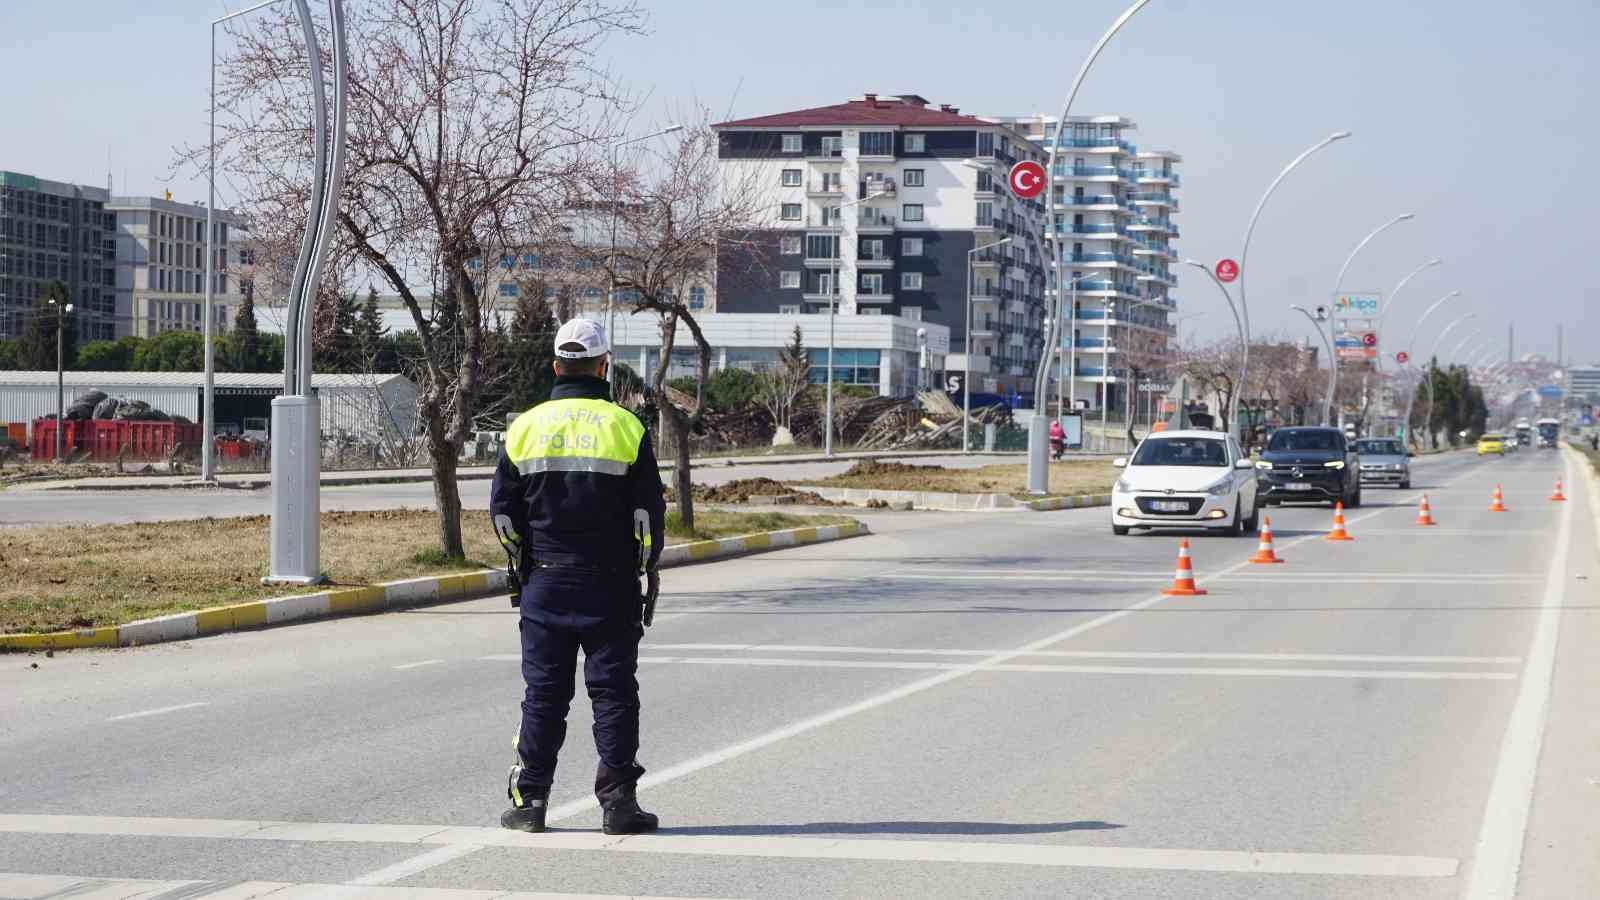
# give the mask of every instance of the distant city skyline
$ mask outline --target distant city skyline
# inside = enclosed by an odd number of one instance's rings
[[[1355,133],[1300,168],[1275,195],[1256,232],[1247,274],[1254,332],[1289,339],[1308,337],[1308,326],[1287,304],[1326,304],[1341,262],[1363,235],[1403,211],[1417,214],[1367,247],[1345,280],[1345,288],[1390,291],[1403,276],[1429,257],[1445,262],[1413,279],[1388,321],[1385,355],[1399,348],[1424,307],[1451,289],[1464,291],[1459,310],[1476,312],[1503,355],[1506,324],[1516,320],[1517,352],[1554,356],[1558,323],[1574,363],[1600,361],[1600,306],[1585,303],[1583,265],[1592,253],[1580,212],[1600,191],[1581,168],[1587,150],[1600,148],[1600,127],[1585,113],[1599,88],[1600,8],[1570,0],[1526,8],[1354,0],[1337,8],[1248,0],[1219,9],[1187,0],[1155,0],[1127,26],[1098,62],[1074,108],[1077,114],[1119,114],[1138,121],[1135,143],[1184,154],[1182,254],[1210,263],[1238,255],[1244,227],[1264,187],[1291,157],[1336,129]],[[1126,3],[1102,0],[1008,12],[944,2],[864,4],[821,0],[803,10],[718,0],[647,4],[652,35],[611,40],[607,48],[616,77],[649,100],[636,126],[642,130],[698,103],[727,118],[823,105],[868,91],[913,93],[983,116],[1054,114],[1086,50]],[[0,121],[0,168],[51,179],[104,186],[109,165],[116,193],[203,200],[206,183],[192,171],[166,181],[176,146],[204,143],[209,19],[245,2],[158,0],[142,5],[84,0],[65,16],[61,5],[18,4],[0,13],[8,32],[31,35],[0,60],[10,114]],[[1185,334],[1211,340],[1232,333],[1232,321],[1214,288],[1186,269],[1176,290]],[[805,42],[810,23],[829,24],[827,41]],[[157,62],[119,66],[135,50]],[[234,195],[224,172],[218,183],[221,203]],[[107,62],[62,66],[64,58]]]

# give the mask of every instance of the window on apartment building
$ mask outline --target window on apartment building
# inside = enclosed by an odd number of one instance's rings
[[[517,297],[519,294],[518,286],[514,283],[501,283],[498,287],[499,296],[504,297]]]
[[[802,169],[782,169],[782,185],[786,187],[798,187],[802,185]]]
[[[904,204],[902,208],[902,219],[906,222],[920,222],[924,221],[924,204]]]
[[[893,132],[873,132],[860,133],[860,153],[864,156],[893,156]]]
[[[540,268],[540,258],[539,254],[533,253],[526,253],[522,255],[522,264],[524,268],[531,269],[536,269]]]
[[[903,238],[901,241],[901,256],[923,256],[923,238]]]
[[[985,201],[976,203],[975,221],[978,225],[983,227],[987,227],[993,222],[994,216],[993,202]]]
[[[801,153],[803,148],[802,135],[798,134],[783,134],[781,146],[783,153]]]
[[[821,151],[824,156],[835,157],[842,155],[843,143],[843,138],[836,136],[829,136],[821,138]]]
[[[883,275],[880,273],[864,273],[861,277],[861,293],[868,295],[882,295],[884,292],[883,281]]]
[[[905,153],[922,153],[926,152],[926,144],[925,135],[921,134],[907,134],[904,139]]]
[[[979,132],[977,135],[976,155],[980,157],[993,157],[995,154],[995,135],[991,132]]]
[[[690,287],[689,296],[689,307],[692,309],[703,309],[705,305],[706,292],[704,287],[698,286]]]
[[[798,271],[782,271],[780,274],[780,279],[779,283],[780,289],[798,289],[801,285],[801,273]]]
[[[902,174],[902,185],[906,187],[921,187],[925,186],[925,170],[921,169],[905,169]]]
[[[779,315],[797,315],[801,313],[801,307],[798,305],[779,305],[777,309]]]
[[[885,241],[880,239],[861,240],[859,258],[870,260],[877,260],[886,259],[885,248]]]
[[[922,308],[917,306],[901,307],[899,314],[904,318],[910,321],[922,321]]]
[[[807,235],[806,240],[806,257],[812,259],[831,259],[838,257],[838,237],[834,235]]]
[[[923,273],[919,272],[905,272],[901,274],[901,281],[900,286],[902,290],[910,290],[919,291],[923,289]]]
[[[877,316],[883,314],[883,310],[877,307],[864,307],[857,310],[858,315],[869,316]]]
[[[977,176],[976,189],[979,192],[994,192],[994,181],[992,173],[986,169],[978,170]]]
[[[800,253],[802,248],[802,241],[801,237],[797,235],[780,237],[780,255],[796,255]]]
[[[781,204],[780,215],[781,219],[791,221],[798,221],[801,217],[801,204],[792,204],[787,203]]]

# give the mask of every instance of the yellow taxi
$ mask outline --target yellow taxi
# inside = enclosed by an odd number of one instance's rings
[[[1497,433],[1485,433],[1480,438],[1476,446],[1478,456],[1489,454],[1504,455],[1506,451],[1506,440],[1504,435]]]

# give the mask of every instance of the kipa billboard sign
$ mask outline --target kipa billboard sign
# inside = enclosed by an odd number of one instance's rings
[[[1373,319],[1379,316],[1381,308],[1381,294],[1377,292],[1342,292],[1333,297],[1333,317],[1344,319]]]

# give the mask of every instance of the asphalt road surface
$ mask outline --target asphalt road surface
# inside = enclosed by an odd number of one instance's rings
[[[0,527],[45,524],[98,524],[271,514],[270,489],[206,488],[162,488],[142,490],[49,489],[33,486],[0,492]],[[413,482],[322,487],[321,502],[323,511],[435,507],[431,483]],[[829,462],[769,463],[699,466],[691,470],[697,484],[716,485],[739,479],[762,477],[788,481],[824,477],[846,471],[854,463],[853,459]],[[900,460],[910,464],[965,468],[1025,462],[1023,455],[1010,456],[921,456]],[[487,509],[490,481],[484,478],[460,481],[463,504],[468,508]],[[670,470],[662,470],[663,481],[670,481]]]
[[[0,877],[0,897],[272,897],[485,898],[502,896],[1396,898],[1600,896],[1597,814],[1597,545],[1588,496],[1564,454],[1546,451],[1482,461],[1464,454],[1418,461],[1415,491],[1368,491],[1367,507],[1347,513],[1355,543],[1326,543],[1327,508],[1271,509],[1281,566],[1250,566],[1255,539],[1193,538],[1193,559],[1207,597],[1166,598],[1177,535],[1112,537],[1105,512],[877,515],[874,536],[667,572],[662,610],[643,647],[645,806],[663,817],[660,835],[610,839],[598,833],[588,706],[579,689],[553,801],[557,831],[533,836],[497,829],[521,689],[513,612],[496,599],[119,651],[0,657]],[[1414,527],[1416,498],[1428,491],[1438,527]],[[1570,503],[1546,501],[1552,480],[1565,471]],[[1497,482],[1511,511],[1486,511]]]

